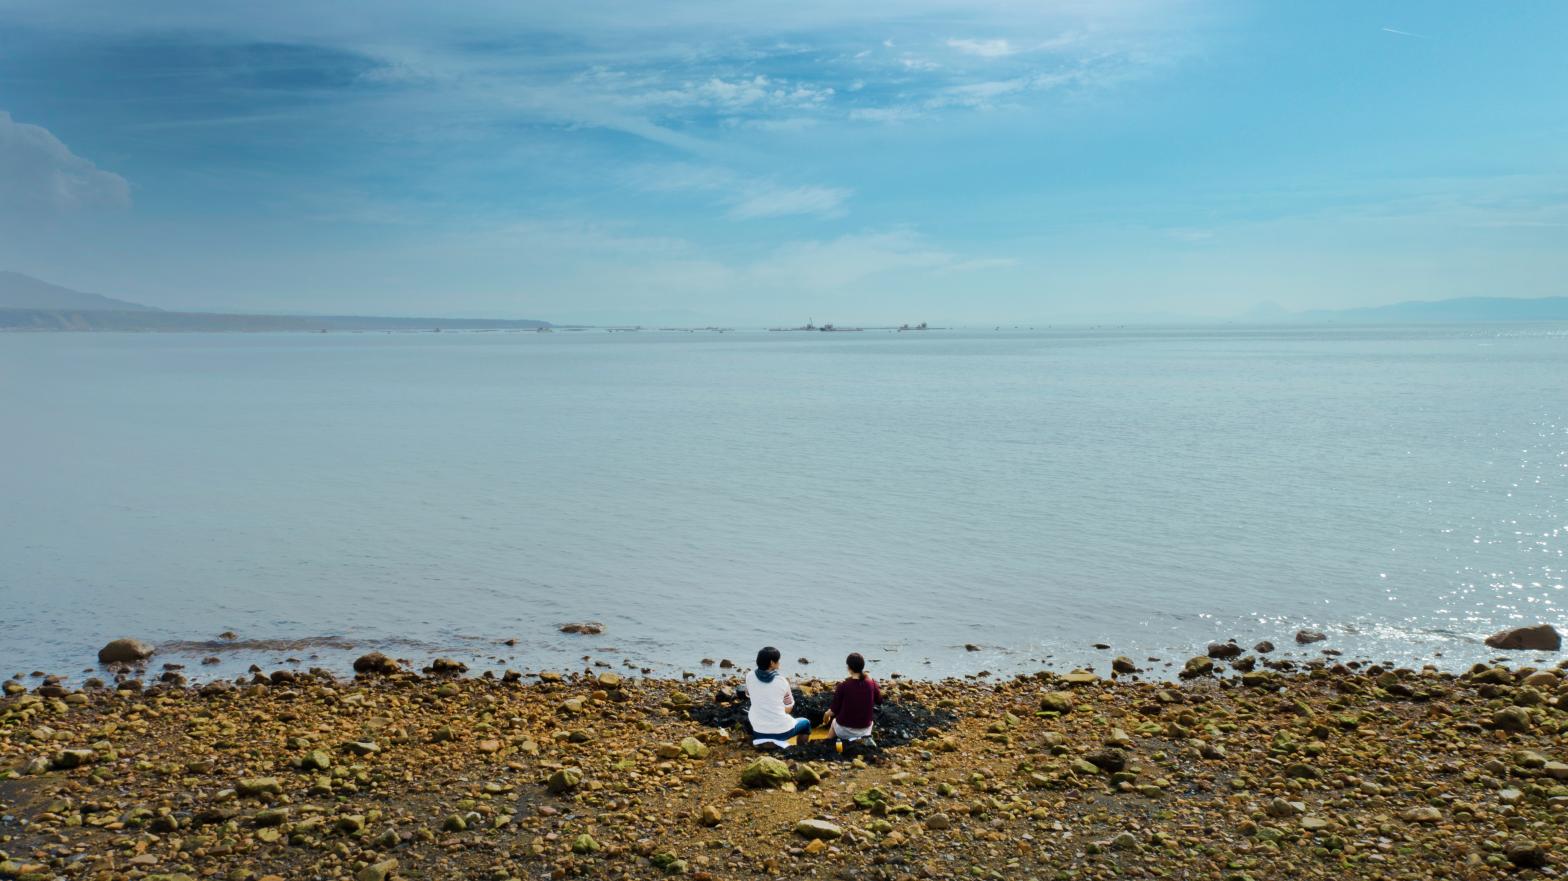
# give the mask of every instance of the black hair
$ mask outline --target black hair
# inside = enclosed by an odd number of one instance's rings
[[[849,670],[856,674],[863,674],[865,666],[865,659],[859,652],[851,652],[846,659],[846,664]]]
[[[779,649],[771,646],[767,646],[758,651],[756,660],[758,670],[766,670],[774,663],[780,661],[781,655]]]

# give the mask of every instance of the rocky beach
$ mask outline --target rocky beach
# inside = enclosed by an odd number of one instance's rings
[[[1108,670],[1023,675],[1000,682],[888,680],[883,743],[846,754],[816,743],[801,754],[755,752],[739,728],[734,675],[676,680],[625,677],[609,670],[468,675],[462,663],[437,661],[419,670],[377,653],[360,658],[354,677],[289,669],[194,685],[146,658],[108,661],[106,677],[71,687],[55,677],[6,680],[0,713],[0,877],[27,879],[228,879],[232,881],[565,878],[965,878],[1433,878],[1558,877],[1568,846],[1568,665],[1479,665],[1459,675],[1324,658],[1297,665],[1219,642],[1185,664],[1180,681],[1142,681],[1132,658],[1118,657]],[[796,682],[808,708],[834,683]],[[106,657],[127,658],[148,647],[115,642]]]

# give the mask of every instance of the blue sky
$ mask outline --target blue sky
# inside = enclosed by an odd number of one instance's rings
[[[1239,315],[1264,302],[1299,310],[1471,295],[1568,296],[1568,67],[1561,59],[1568,4],[1420,2],[1255,3],[1106,0],[766,4],[731,0],[640,3],[406,2],[265,3],[10,0],[0,8],[0,267],[167,308],[548,318],[554,321],[765,324],[790,321],[991,323]]]

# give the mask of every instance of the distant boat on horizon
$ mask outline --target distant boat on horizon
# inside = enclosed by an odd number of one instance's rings
[[[807,325],[798,327],[786,328],[769,328],[769,332],[861,332],[864,328],[841,328],[829,323],[819,326],[815,325],[814,319],[808,319]]]

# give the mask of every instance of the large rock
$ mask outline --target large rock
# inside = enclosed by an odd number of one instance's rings
[[[1327,635],[1320,631],[1305,629],[1301,629],[1295,635],[1295,641],[1299,644],[1309,644],[1323,641],[1327,639]]]
[[[1207,647],[1207,656],[1211,658],[1217,658],[1221,659],[1232,658],[1240,655],[1243,651],[1242,647],[1232,641],[1223,643],[1218,642],[1210,643]]]
[[[765,756],[758,759],[743,769],[741,773],[741,783],[747,787],[756,789],[767,788],[776,788],[793,780],[793,775],[785,763],[777,759]]]
[[[234,787],[236,794],[242,797],[258,797],[266,795],[281,795],[281,785],[278,779],[274,777],[258,777],[242,779],[235,782]]]
[[[131,663],[144,660],[152,655],[155,650],[150,644],[131,638],[120,638],[110,642],[100,649],[98,653],[98,659],[100,663],[108,664],[117,663]]]
[[[357,674],[372,675],[390,675],[399,672],[400,668],[396,661],[379,652],[371,652],[356,659],[353,664],[353,669]]]
[[[1525,839],[1508,842],[1505,848],[1505,855],[1511,864],[1521,868],[1543,868],[1549,861],[1548,854],[1545,848],[1536,842]]]
[[[1040,699],[1041,709],[1048,712],[1053,712],[1064,714],[1071,712],[1075,704],[1075,698],[1071,693],[1064,691],[1051,691],[1043,694]]]
[[[1561,651],[1562,639],[1558,631],[1551,624],[1539,624],[1528,627],[1521,627],[1504,630],[1487,637],[1485,641],[1486,646],[1498,649],[1508,650]]]
[[[1199,656],[1188,659],[1179,675],[1182,679],[1191,679],[1211,675],[1214,669],[1214,664],[1211,658],[1204,656]]]
[[[546,787],[550,793],[560,795],[573,791],[581,784],[582,772],[575,768],[563,768],[554,772],[547,778]]]

